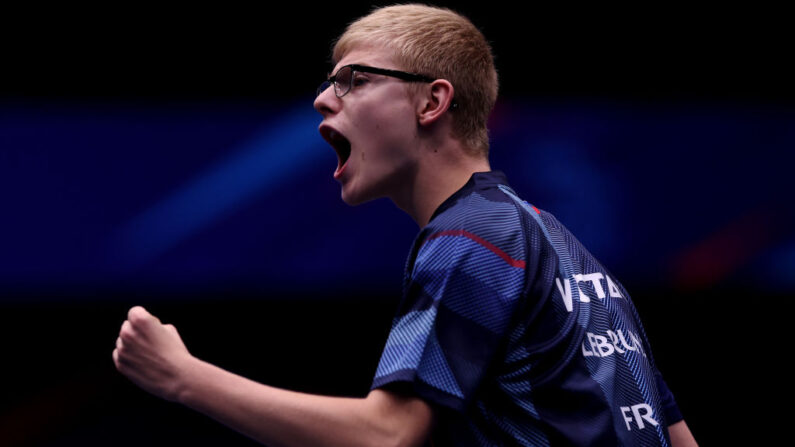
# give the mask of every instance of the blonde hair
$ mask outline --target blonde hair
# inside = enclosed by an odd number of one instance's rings
[[[401,69],[449,81],[454,87],[454,99],[458,108],[453,110],[453,135],[475,154],[487,156],[489,147],[487,121],[497,99],[498,81],[491,48],[482,33],[465,17],[449,9],[418,4],[407,4],[377,8],[367,15],[351,23],[335,43],[332,56],[335,63],[355,47],[374,46],[386,48],[395,52],[395,60]]]

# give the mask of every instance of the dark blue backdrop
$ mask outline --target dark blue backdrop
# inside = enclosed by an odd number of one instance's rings
[[[386,200],[351,209],[340,201],[338,184],[331,177],[337,158],[315,131],[321,117],[311,108],[311,96],[288,102],[209,102],[156,104],[35,102],[5,104],[0,111],[2,206],[4,217],[0,226],[0,288],[6,298],[35,291],[44,297],[130,287],[154,293],[172,290],[249,288],[264,291],[335,294],[362,287],[397,287],[406,250],[418,228]],[[644,286],[698,287],[737,283],[772,290],[794,291],[795,239],[788,199],[792,184],[788,177],[795,140],[795,109],[773,105],[684,101],[652,104],[613,101],[578,101],[511,97],[501,100],[492,119],[492,166],[505,171],[514,185],[531,202],[556,214],[597,256],[628,279]]]

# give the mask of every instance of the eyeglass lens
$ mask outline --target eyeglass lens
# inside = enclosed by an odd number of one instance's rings
[[[335,76],[335,83],[334,81],[335,92],[338,97],[342,97],[349,91],[351,87],[352,73],[352,69],[348,66],[344,66],[338,70]]]
[[[336,96],[341,97],[345,95],[351,88],[352,84],[351,82],[352,78],[352,68],[348,66],[344,66],[338,70],[338,71],[333,77],[333,82],[328,80],[323,82],[316,91],[316,95],[318,96],[333,84],[334,89]]]

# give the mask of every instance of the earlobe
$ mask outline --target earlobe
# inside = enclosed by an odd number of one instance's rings
[[[450,82],[444,79],[437,79],[430,84],[425,98],[418,113],[418,121],[420,125],[428,125],[438,120],[446,112],[451,108],[454,94],[454,88]]]

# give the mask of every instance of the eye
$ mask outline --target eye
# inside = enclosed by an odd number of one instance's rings
[[[354,76],[353,81],[353,86],[355,87],[363,85],[369,81],[369,80],[366,76],[360,75],[358,73]]]

